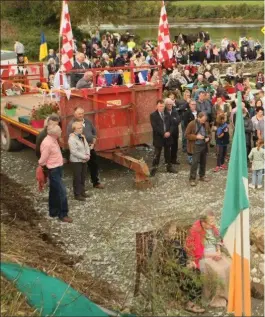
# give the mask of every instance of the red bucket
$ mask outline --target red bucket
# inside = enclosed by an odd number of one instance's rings
[[[31,126],[37,129],[45,128],[44,127],[44,121],[46,120],[42,119],[40,120],[32,120],[31,122]]]

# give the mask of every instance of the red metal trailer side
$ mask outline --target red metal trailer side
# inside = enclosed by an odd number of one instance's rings
[[[100,156],[113,160],[120,164],[136,171],[136,181],[140,182],[148,180],[149,170],[145,162],[137,160],[131,157],[126,155],[126,149],[139,145],[151,143],[151,133],[152,131],[149,119],[150,113],[155,110],[156,101],[162,97],[162,83],[148,84],[142,85],[133,83],[133,67],[128,67],[131,74],[132,83],[128,85],[105,87],[101,88],[94,85],[94,88],[77,90],[71,90],[71,97],[68,99],[64,90],[60,90],[60,114],[62,125],[63,136],[61,144],[63,149],[68,149],[68,142],[66,132],[68,122],[72,119],[75,107],[80,106],[84,108],[85,116],[92,121],[97,131],[97,137],[96,150]],[[18,141],[33,148],[35,147],[34,142],[27,140],[29,135],[36,135],[40,132],[30,126],[18,122],[18,115],[29,113],[34,105],[38,101],[36,95],[13,97],[3,97],[1,101],[1,142],[3,147],[8,150],[14,148],[14,144]],[[11,118],[3,113],[3,108],[7,100],[11,100],[18,105],[18,112],[17,117]],[[93,69],[95,82],[98,69]],[[117,71],[117,69],[108,69],[108,71]],[[7,147],[7,142],[12,145]]]

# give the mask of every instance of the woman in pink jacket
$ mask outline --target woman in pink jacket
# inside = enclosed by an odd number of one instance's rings
[[[201,218],[194,223],[190,230],[186,240],[186,250],[190,258],[195,262],[197,267],[204,275],[203,297],[211,303],[208,304],[212,307],[226,307],[228,298],[229,279],[231,260],[221,252],[222,242],[218,230],[215,225],[215,217],[213,211],[208,211]]]
[[[62,133],[61,128],[57,125],[49,125],[47,129],[47,135],[42,142],[40,148],[41,156],[38,162],[41,167],[46,166],[48,170],[49,184],[49,213],[50,217],[58,217],[62,222],[66,222],[71,223],[72,219],[68,215],[68,204],[65,186],[62,181],[62,175],[63,159],[58,141]]]
[[[105,80],[104,72],[101,72],[98,77],[97,82],[97,86],[100,87],[106,87],[107,85],[106,78]]]

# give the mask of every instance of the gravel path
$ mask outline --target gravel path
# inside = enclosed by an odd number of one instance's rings
[[[208,183],[201,183],[195,188],[190,187],[188,181],[189,167],[185,161],[184,154],[181,158],[181,163],[178,175],[164,173],[162,168],[155,178],[153,188],[141,191],[134,188],[132,172],[107,160],[100,159],[101,179],[106,185],[105,190],[90,189],[91,197],[85,203],[76,201],[73,198],[71,185],[72,181],[70,166],[65,166],[64,180],[68,189],[70,213],[74,220],[73,224],[66,224],[50,219],[50,232],[60,241],[64,241],[66,250],[70,254],[83,255],[83,260],[79,265],[93,274],[115,285],[127,294],[127,299],[129,304],[134,289],[135,269],[135,233],[157,229],[169,220],[177,219],[180,224],[191,223],[203,210],[207,206],[213,208],[219,218],[222,206],[227,172],[223,171],[217,174],[211,172],[215,162],[214,153],[210,153],[208,175],[212,180]],[[32,150],[24,148],[21,152],[8,153],[2,152],[1,171],[28,188],[29,194],[35,202],[35,207],[39,212],[47,217],[47,202],[48,194],[47,189],[43,194],[38,194],[35,178],[36,159]],[[251,222],[263,222],[264,217],[263,202],[263,190],[252,191],[250,192],[251,214]],[[150,152],[138,151],[138,157],[144,156],[150,162]]]

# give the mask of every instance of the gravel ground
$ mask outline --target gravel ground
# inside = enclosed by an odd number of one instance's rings
[[[164,173],[164,166],[160,169],[153,181],[155,185],[150,189],[142,191],[135,189],[133,182],[133,172],[107,160],[100,159],[101,179],[107,186],[104,190],[92,189],[88,183],[90,197],[85,203],[73,200],[72,190],[72,178],[70,166],[66,165],[64,171],[64,178],[68,191],[70,214],[74,220],[73,224],[66,224],[50,218],[50,231],[57,240],[65,243],[66,250],[69,254],[82,255],[84,260],[79,264],[82,269],[86,269],[95,276],[105,280],[122,290],[125,294],[129,306],[131,302],[134,288],[135,272],[135,233],[157,229],[169,220],[177,219],[180,224],[192,223],[206,206],[213,208],[219,219],[222,206],[227,172],[223,171],[216,174],[211,171],[215,164],[215,155],[213,151],[209,154],[208,174],[211,180],[209,183],[201,183],[195,188],[190,187],[188,181],[189,167],[185,161],[185,156],[181,153],[179,170],[178,174],[172,174]],[[3,172],[16,181],[27,186],[29,195],[34,200],[36,210],[47,217],[47,205],[48,191],[38,194],[35,178],[36,157],[31,149],[26,148],[19,152],[1,152],[1,168]],[[264,199],[263,190],[251,191],[250,192],[251,216],[251,223],[257,223],[263,224],[264,214]],[[253,250],[252,268],[257,269],[252,275],[260,281],[262,277],[259,264],[264,261],[264,255],[259,254],[257,250]],[[138,158],[143,157],[150,163],[152,152],[140,149],[133,154]],[[263,301],[254,301],[256,315],[263,315]]]

